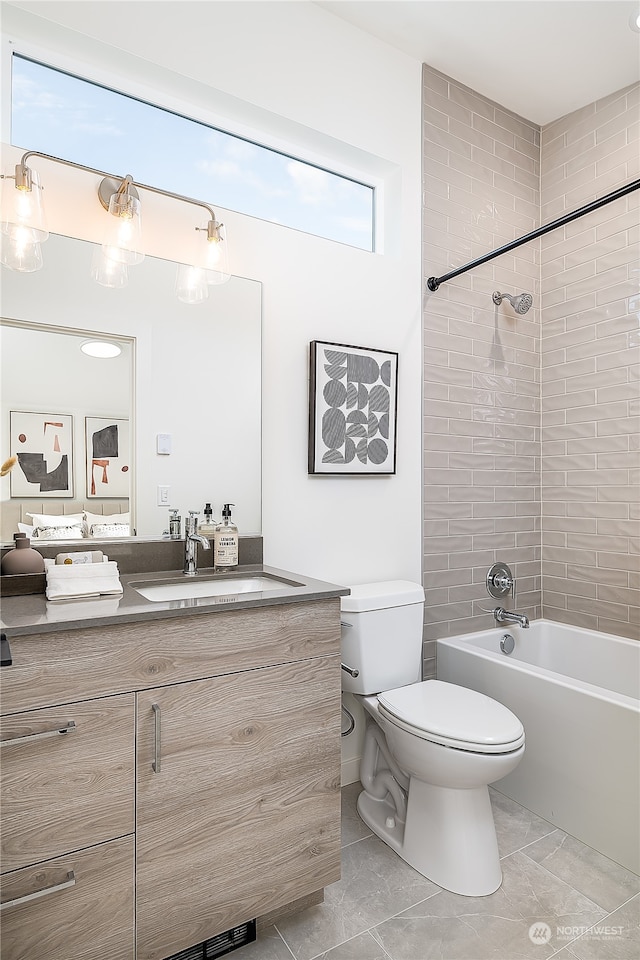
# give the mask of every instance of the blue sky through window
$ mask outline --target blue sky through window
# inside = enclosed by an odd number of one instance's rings
[[[130,173],[135,180],[246,214],[370,251],[373,247],[373,188],[163,109],[14,54],[12,58],[12,144],[121,175]]]

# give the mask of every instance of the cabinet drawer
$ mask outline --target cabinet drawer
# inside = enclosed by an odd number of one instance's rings
[[[88,699],[275,664],[337,654],[340,648],[339,598],[277,605],[120,624],[10,638],[13,664],[0,670],[1,710],[6,714],[77,700]]]
[[[134,842],[131,836],[92,847],[77,854],[69,855],[5,875],[1,879],[2,912],[0,918],[2,960],[83,960],[134,960]]]
[[[2,873],[97,843],[134,832],[135,703],[133,693],[120,696],[17,714],[0,719],[1,793],[2,834],[0,862]]]

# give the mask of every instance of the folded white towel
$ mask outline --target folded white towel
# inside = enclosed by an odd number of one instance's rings
[[[118,595],[124,592],[119,577],[118,564],[114,561],[107,561],[100,563],[82,565],[78,564],[56,564],[53,560],[45,561],[46,583],[46,597],[50,600],[68,599],[109,595]]]

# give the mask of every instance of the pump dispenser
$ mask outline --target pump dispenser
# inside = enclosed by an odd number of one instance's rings
[[[235,504],[226,503],[223,508],[221,522],[215,526],[214,541],[214,564],[216,572],[223,572],[235,568],[238,564],[238,529],[231,519],[231,512],[230,507]]]
[[[204,509],[204,518],[203,522],[199,524],[198,532],[208,538],[214,538],[216,527],[216,522],[213,518],[213,511],[210,503],[206,503]]]

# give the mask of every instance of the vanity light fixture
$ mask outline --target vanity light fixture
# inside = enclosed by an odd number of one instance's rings
[[[115,342],[103,340],[89,340],[81,342],[80,349],[86,355],[94,358],[105,359],[109,359],[114,358],[120,355],[122,351],[120,346]]]
[[[42,196],[43,190],[37,173],[22,163],[15,166],[15,176],[3,180],[15,179],[13,190],[7,182],[2,182],[1,221],[2,249],[0,256],[1,262],[12,269],[22,272],[32,272],[41,268],[43,262],[42,258],[41,245],[49,236],[45,220]]]
[[[194,240],[187,264],[178,264],[176,295],[186,303],[199,303],[208,297],[208,285],[223,283],[230,279],[226,237],[213,209],[204,202],[148,185],[134,182],[131,176],[118,177],[100,170],[36,151],[27,151],[16,166],[14,175],[0,175],[2,186],[2,247],[1,262],[11,269],[26,272],[37,270],[43,265],[40,244],[48,238],[42,204],[42,188],[37,174],[25,162],[34,156],[101,176],[98,192],[99,200],[109,215],[109,222],[104,236],[100,255],[93,258],[91,276],[104,287],[124,287],[128,280],[127,267],[140,263],[144,257],[141,239],[140,197],[139,190],[144,190],[203,208],[208,212],[206,225],[194,227],[199,240]],[[11,179],[15,181],[13,190],[10,185]]]

